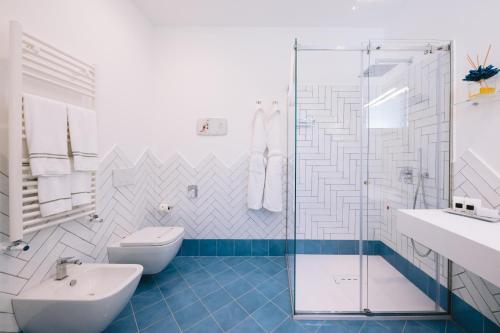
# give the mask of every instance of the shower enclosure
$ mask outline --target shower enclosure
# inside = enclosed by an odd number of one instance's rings
[[[398,208],[443,208],[449,206],[451,88],[451,43],[447,41],[372,41],[357,48],[326,48],[310,47],[295,43],[292,81],[289,95],[288,130],[287,262],[294,315],[339,316],[377,315],[382,316],[434,316],[449,314],[449,264],[447,259],[398,232],[397,219]]]

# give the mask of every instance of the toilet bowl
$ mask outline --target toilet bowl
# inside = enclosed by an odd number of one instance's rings
[[[176,255],[182,244],[184,232],[184,228],[180,227],[146,227],[122,239],[114,244],[107,246],[109,263],[118,264],[139,264],[143,266],[143,274],[156,274],[164,269]]]

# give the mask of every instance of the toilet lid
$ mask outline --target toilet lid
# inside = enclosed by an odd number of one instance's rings
[[[124,247],[141,246],[159,246],[168,244],[173,242],[183,235],[185,229],[181,227],[146,227],[122,239],[119,245]]]

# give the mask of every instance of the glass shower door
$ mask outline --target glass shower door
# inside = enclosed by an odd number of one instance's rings
[[[288,188],[294,190],[295,251],[294,268],[295,313],[348,314],[359,314],[361,309],[361,292],[360,287],[361,258],[359,250],[360,236],[361,152],[362,125],[361,108],[360,73],[362,50],[358,47],[351,50],[346,49],[330,50],[301,49],[297,56],[295,127],[294,131],[295,162],[295,183]]]
[[[371,41],[368,46],[369,51],[364,56],[364,67],[362,73],[364,145],[363,162],[362,236],[363,270],[363,306],[366,312],[385,314],[399,313],[418,314],[443,312],[448,308],[447,283],[447,260],[397,231],[397,209],[441,208],[448,207],[450,83],[450,53],[448,43],[415,43]]]

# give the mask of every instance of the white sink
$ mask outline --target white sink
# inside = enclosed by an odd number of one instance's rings
[[[450,214],[438,209],[418,209],[416,210],[399,210],[397,217],[397,227],[400,232],[426,246],[468,270],[496,285],[500,285],[500,265],[491,263],[500,263],[500,223],[492,223],[462,216]]]
[[[24,333],[98,333],[103,331],[123,309],[133,294],[139,282],[143,269],[142,265],[84,264],[82,265],[68,265],[68,277],[59,281],[52,279],[43,282],[37,286],[18,295],[12,299],[15,316],[20,327]]]

